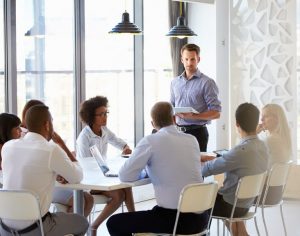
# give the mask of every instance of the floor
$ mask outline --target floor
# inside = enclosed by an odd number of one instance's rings
[[[284,215],[287,227],[287,236],[300,236],[300,201],[293,200],[285,200],[284,205]],[[270,236],[284,236],[283,226],[282,225],[280,215],[280,211],[279,207],[275,207],[264,210],[265,212],[269,233]],[[156,204],[154,199],[150,200],[144,201],[136,203],[136,209],[139,210],[150,209]],[[248,233],[252,236],[257,235],[254,223],[251,219],[247,225]],[[107,231],[106,224],[104,223],[99,227],[97,236],[108,236],[109,234]],[[260,213],[258,216],[258,224],[260,232],[262,236],[266,235],[264,231],[261,215]],[[217,235],[217,225],[216,220],[213,220],[211,228],[211,236]],[[95,217],[98,215],[101,210],[101,206],[97,206]],[[222,230],[222,225],[220,222],[220,227]],[[221,236],[221,229],[220,234]]]

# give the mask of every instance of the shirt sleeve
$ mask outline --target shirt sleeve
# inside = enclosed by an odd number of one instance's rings
[[[204,98],[208,108],[208,110],[213,110],[221,112],[221,103],[219,99],[218,98],[219,91],[217,86],[214,80],[210,79],[206,82],[206,83],[204,87],[205,92],[204,93]]]
[[[83,178],[83,172],[81,167],[78,162],[72,162],[64,151],[58,145],[54,144],[53,143],[54,146],[50,160],[49,166],[51,170],[52,170],[63,177],[64,178],[70,183],[79,183]]]
[[[88,157],[92,156],[92,155],[89,148],[89,140],[87,136],[85,135],[79,135],[77,140],[76,143],[76,156],[80,158],[84,157]]]
[[[108,137],[108,142],[115,147],[121,150],[122,150],[127,143],[123,140],[122,139],[117,137],[113,132],[108,129],[106,129],[106,130]]]
[[[150,146],[146,140],[142,139],[137,146],[132,154],[129,158],[120,169],[119,173],[119,177],[121,181],[126,182],[131,182],[136,181],[140,178],[141,174],[148,163],[151,157],[151,150]]]
[[[205,162],[202,171],[203,176],[207,176],[220,174],[225,172],[233,170],[239,168],[240,164],[239,163],[240,158],[236,158],[240,155],[236,152],[239,152],[235,149],[231,149],[231,150],[224,154],[220,157],[213,159],[215,160]]]
[[[171,103],[174,108],[175,106],[175,96],[173,86],[173,82],[172,80],[170,87],[170,103]]]

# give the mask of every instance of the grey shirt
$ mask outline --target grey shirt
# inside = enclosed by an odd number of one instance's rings
[[[239,179],[245,176],[258,174],[263,172],[267,170],[269,157],[268,149],[267,148],[263,141],[259,140],[257,136],[255,135],[243,138],[239,144],[222,156],[211,161],[206,162],[203,168],[202,172],[204,176],[216,175],[225,172],[225,179],[223,185],[219,190],[219,194],[223,195],[223,199],[230,204],[234,204],[235,193]],[[250,207],[252,203],[251,199],[247,200],[239,201],[237,204],[238,207],[246,208]]]

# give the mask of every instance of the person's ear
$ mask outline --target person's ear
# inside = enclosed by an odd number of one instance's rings
[[[182,56],[181,57],[181,63],[184,64],[184,62]]]
[[[200,61],[200,56],[198,56],[198,64]]]
[[[44,126],[46,131],[49,132],[50,130],[50,122],[48,121],[46,121]]]
[[[175,115],[172,116],[173,124],[176,124],[176,119]]]
[[[151,124],[154,129],[156,129],[155,125],[153,121],[151,121]]]

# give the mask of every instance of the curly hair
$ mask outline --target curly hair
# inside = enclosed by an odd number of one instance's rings
[[[106,107],[108,106],[108,100],[106,97],[102,96],[96,96],[85,101],[81,104],[79,114],[82,121],[83,122],[88,125],[91,126],[93,125],[95,112],[96,109],[103,106]]]
[[[7,113],[3,113],[1,114],[0,115],[0,144],[3,144],[8,141],[12,139],[11,132],[13,128],[18,127],[21,123],[21,121],[16,115]]]

